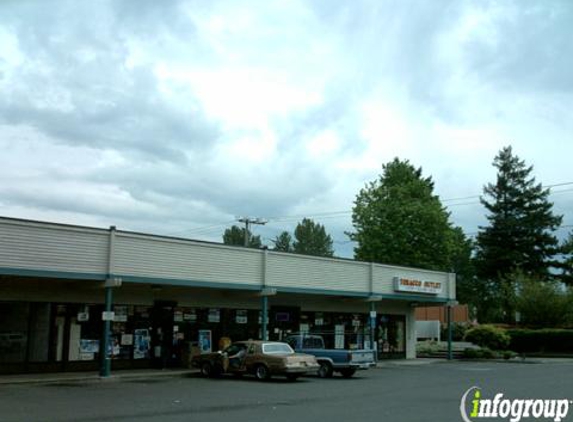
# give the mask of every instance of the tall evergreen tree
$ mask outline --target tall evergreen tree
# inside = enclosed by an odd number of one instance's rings
[[[333,242],[331,236],[327,234],[324,226],[305,217],[296,227],[294,233],[293,252],[301,254],[319,256],[332,257],[334,253],[333,248]]]
[[[485,279],[501,279],[518,270],[526,275],[540,278],[547,277],[555,255],[558,251],[558,241],[553,232],[561,225],[562,217],[552,212],[552,203],[548,200],[549,190],[544,188],[531,176],[532,166],[528,166],[513,153],[511,146],[503,148],[495,158],[493,164],[497,169],[497,181],[485,186],[481,202],[488,211],[488,226],[481,227],[477,237],[477,250],[476,263],[478,275]]]
[[[223,235],[223,243],[227,245],[240,246],[244,246],[245,240],[245,228],[241,228],[235,225],[233,225],[230,229],[226,229]],[[251,232],[249,231],[248,247],[253,248],[260,248],[262,244],[260,236],[253,236]]]
[[[287,231],[284,231],[279,235],[272,241],[275,245],[274,250],[282,252],[293,252],[292,237]]]
[[[402,161],[397,158],[383,166],[383,172],[378,179],[370,183],[360,191],[354,203],[352,218],[355,231],[347,235],[359,244],[355,249],[355,258],[359,260],[416,267],[444,271],[455,271],[457,264],[461,265],[469,259],[471,246],[460,229],[455,230],[449,221],[449,214],[442,205],[438,196],[433,193],[434,185],[431,177],[423,177],[421,168],[416,168],[408,161]]]

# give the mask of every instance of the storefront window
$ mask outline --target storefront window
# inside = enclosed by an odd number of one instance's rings
[[[405,317],[402,315],[381,315],[378,320],[377,333],[377,340],[379,356],[383,358],[398,358],[405,357]]]
[[[26,303],[0,303],[0,363],[17,363],[25,361],[27,356],[28,329],[30,304]]]

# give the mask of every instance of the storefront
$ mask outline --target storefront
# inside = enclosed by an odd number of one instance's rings
[[[455,276],[450,274],[337,259],[311,257],[125,232],[0,218],[0,354],[0,373],[47,371],[97,370],[105,360],[114,369],[153,367],[160,368],[186,366],[192,354],[215,350],[229,340],[260,338],[279,340],[294,332],[320,333],[328,348],[376,348],[380,358],[415,358],[415,309],[417,305],[447,303],[455,298]]]

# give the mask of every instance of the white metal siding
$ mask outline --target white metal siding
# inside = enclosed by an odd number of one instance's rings
[[[318,289],[338,291],[346,291],[367,293],[369,289],[369,264],[342,260],[300,256],[291,254],[268,253],[268,273],[267,285],[277,287],[285,287],[307,289]]]
[[[116,232],[112,273],[118,275],[156,279],[173,279],[256,287],[263,285],[263,273],[264,251],[125,232]],[[92,274],[105,275],[108,271],[108,253],[110,234],[108,230],[87,228],[0,218],[0,268]],[[267,251],[266,285],[271,287],[339,292],[351,292],[366,295],[370,293],[370,263],[287,254]],[[455,298],[455,276],[451,274],[374,264],[372,268],[372,294],[395,295],[393,284],[394,277],[404,277],[445,283],[439,298]],[[419,298],[421,294],[411,293],[413,297]],[[409,293],[398,293],[402,298]],[[432,295],[423,296],[430,298],[437,297]]]
[[[116,236],[114,260],[114,273],[125,275],[165,279],[176,279],[220,283],[258,285],[262,284],[262,251],[236,248],[163,238],[129,234],[118,232]]]
[[[105,230],[93,230],[54,225],[13,222],[0,219],[0,267],[19,269],[49,271],[89,273],[103,274],[107,272],[108,234]]]

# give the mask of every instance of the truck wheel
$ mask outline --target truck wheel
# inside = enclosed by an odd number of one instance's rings
[[[207,377],[212,377],[213,373],[213,369],[211,364],[208,362],[204,362],[201,364],[200,371],[202,376]]]
[[[345,369],[341,369],[340,371],[341,375],[345,378],[350,378],[355,374],[356,370],[357,369],[351,368],[347,368]]]
[[[264,381],[269,379],[270,378],[270,374],[269,370],[265,365],[261,364],[260,364],[255,367],[255,377],[259,380]]]
[[[333,368],[332,366],[329,362],[325,361],[324,362],[320,362],[320,367],[318,370],[318,376],[321,378],[331,378],[333,374]]]

